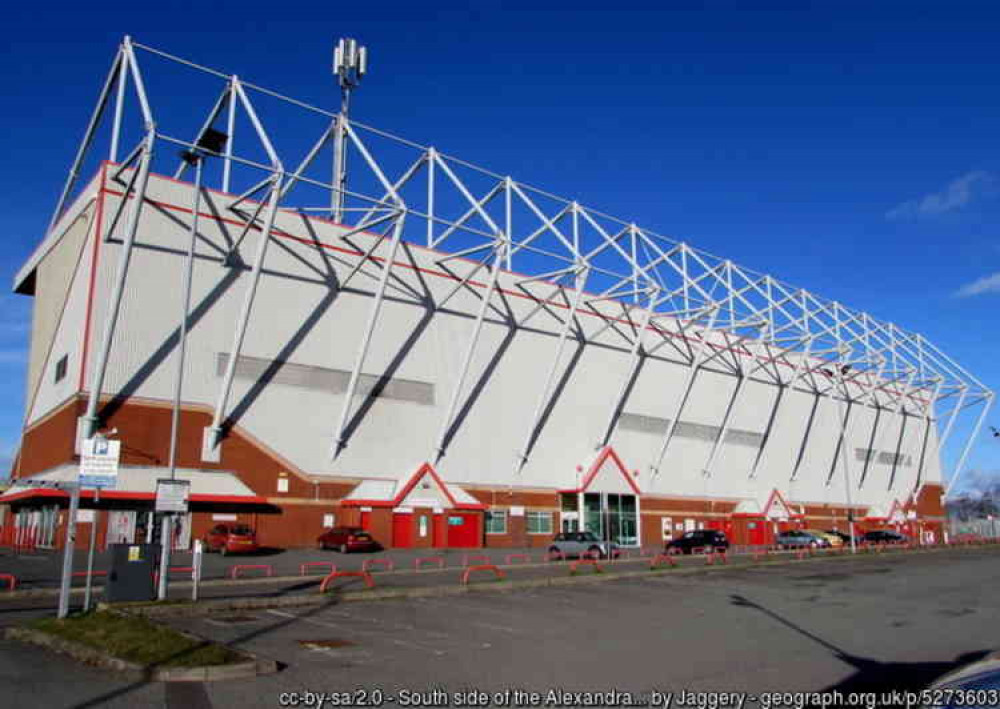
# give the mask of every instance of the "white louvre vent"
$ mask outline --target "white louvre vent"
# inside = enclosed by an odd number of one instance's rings
[[[237,378],[257,381],[266,377],[270,384],[301,387],[316,390],[323,390],[339,394],[347,391],[351,372],[343,370],[271,360],[241,355],[236,366],[235,374]],[[362,374],[357,387],[357,395],[367,397],[379,387],[375,395],[380,398],[404,401],[425,405],[434,405],[435,386],[430,383],[395,378],[384,381],[378,376]],[[223,376],[229,360],[229,353],[217,353],[216,376]]]

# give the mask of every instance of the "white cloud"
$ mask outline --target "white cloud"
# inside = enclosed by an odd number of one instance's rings
[[[901,204],[888,211],[885,217],[890,220],[903,220],[930,217],[961,209],[980,198],[997,194],[998,179],[989,172],[978,170],[969,172],[953,180],[941,190]]]
[[[1000,293],[1000,271],[992,274],[982,277],[970,283],[963,285],[955,294],[960,297],[967,297],[991,293]]]

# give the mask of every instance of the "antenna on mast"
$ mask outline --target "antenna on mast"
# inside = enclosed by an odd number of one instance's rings
[[[346,149],[345,141],[351,92],[360,86],[361,81],[367,72],[367,48],[358,44],[354,38],[341,38],[334,50],[333,61],[333,73],[336,77],[341,91],[341,106],[337,121],[334,148],[334,173],[331,210],[333,220],[338,223],[343,223],[344,202],[346,186]]]

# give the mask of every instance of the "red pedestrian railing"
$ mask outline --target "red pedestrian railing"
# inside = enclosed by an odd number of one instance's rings
[[[445,568],[445,559],[441,556],[431,556],[429,557],[419,557],[414,560],[414,570],[420,570],[425,565],[435,565],[440,569]]]
[[[529,554],[519,553],[513,553],[505,555],[505,565],[512,565],[516,560],[520,563],[530,563],[531,560]]]
[[[366,571],[335,571],[324,578],[320,586],[320,593],[325,593],[331,582],[339,578],[344,578],[355,577],[362,578],[366,587],[370,589],[375,589],[375,584],[374,579],[370,573]]]
[[[273,568],[269,565],[235,565],[229,568],[229,574],[230,578],[235,579],[240,576],[240,572],[250,570],[261,570],[265,571],[265,577],[273,577]]]
[[[595,573],[599,573],[603,572],[603,568],[596,559],[581,558],[570,563],[569,568],[570,575],[576,573],[580,565],[583,565],[593,567]]]
[[[649,569],[654,569],[661,565],[660,564],[665,562],[669,567],[676,567],[677,563],[674,558],[675,555],[671,554],[661,554],[663,553],[655,555],[651,560]]]
[[[478,565],[467,566],[463,571],[461,579],[461,583],[468,586],[471,573],[479,571],[488,571],[493,572],[497,580],[503,580],[505,577],[503,572],[496,565],[490,564],[482,564]]]
[[[17,584],[17,578],[13,574],[5,573],[0,573],[0,580],[6,581],[8,585],[8,590],[12,592],[16,590]]]
[[[467,567],[476,562],[484,562],[479,565],[491,565],[492,561],[490,557],[486,555],[477,555],[463,554],[463,566]]]
[[[366,559],[362,565],[362,571],[367,572],[371,571],[378,566],[385,568],[383,569],[389,571],[394,571],[394,562],[390,559],[372,558],[374,559]]]
[[[325,575],[336,572],[337,568],[333,562],[323,561],[315,561],[313,562],[305,562],[300,565],[300,576],[306,576],[312,569],[323,568],[327,568]]]
[[[714,565],[718,560],[718,563],[728,565],[728,555],[725,547],[717,547],[710,550],[706,555],[706,565]]]

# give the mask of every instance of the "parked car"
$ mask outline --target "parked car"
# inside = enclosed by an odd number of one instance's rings
[[[835,536],[841,540],[844,545],[849,545],[851,541],[851,534],[838,530],[826,530],[827,534]],[[863,541],[862,535],[854,535],[855,542],[859,544]]]
[[[558,552],[566,556],[578,557],[595,552],[602,558],[608,558],[609,554],[614,557],[619,556],[620,552],[617,544],[600,540],[593,532],[585,531],[559,533],[555,536],[549,548],[549,552]]]
[[[863,536],[863,541],[870,544],[899,544],[906,543],[910,539],[905,535],[893,530],[873,530],[866,532]]]
[[[675,549],[685,554],[691,554],[695,548],[711,549],[720,548],[728,549],[730,544],[725,534],[717,530],[705,529],[707,530],[694,530],[686,532],[682,537],[672,540],[665,545],[665,552],[670,553]]]
[[[245,524],[218,524],[207,532],[203,540],[206,551],[216,551],[224,556],[231,553],[249,553],[258,551],[259,547],[255,531]]]
[[[821,530],[813,529],[806,529],[805,531],[816,536],[828,541],[831,547],[840,547],[844,545],[844,540],[838,535]]]
[[[358,551],[378,551],[381,547],[371,536],[368,531],[358,527],[334,527],[321,534],[317,539],[317,544],[319,549],[335,549],[343,553]]]
[[[804,547],[819,548],[825,548],[830,547],[830,543],[827,539],[818,536],[806,530],[788,530],[777,535],[774,542],[781,548],[785,549],[806,548]]]

